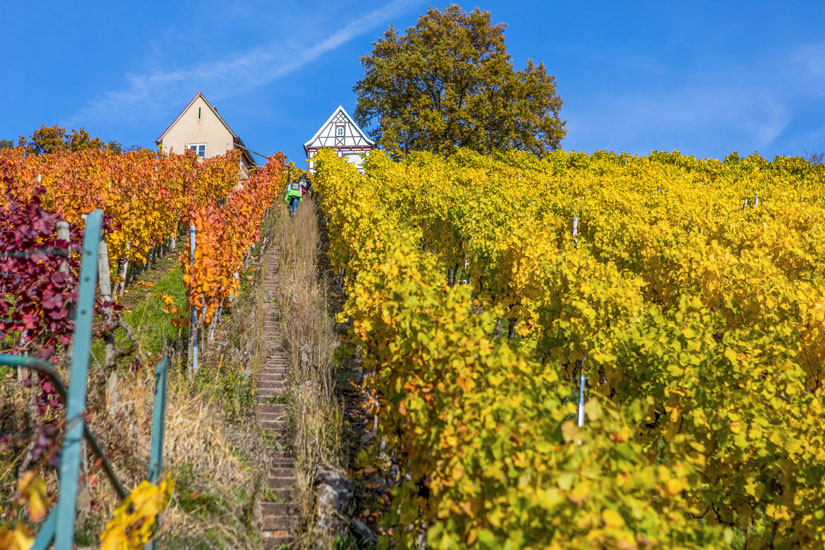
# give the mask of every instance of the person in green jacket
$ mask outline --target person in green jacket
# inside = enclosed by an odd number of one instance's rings
[[[297,205],[299,201],[302,201],[302,190],[300,185],[296,182],[293,181],[288,184],[285,200],[288,204],[290,214],[294,214],[297,209]]]

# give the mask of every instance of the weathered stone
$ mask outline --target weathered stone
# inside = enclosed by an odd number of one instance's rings
[[[353,485],[338,468],[326,468],[317,470],[316,477],[317,528],[327,531],[340,532],[349,527],[348,512],[349,506],[353,496]]]
[[[365,523],[353,518],[351,521],[351,531],[359,540],[363,546],[375,546],[378,542],[378,535],[368,527]]]

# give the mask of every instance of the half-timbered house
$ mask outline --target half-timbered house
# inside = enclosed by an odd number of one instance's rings
[[[361,170],[362,154],[366,155],[376,147],[374,142],[365,134],[343,107],[339,106],[311,139],[304,144],[309,172],[314,173],[314,164],[312,160],[320,149],[329,148],[334,149],[339,157],[343,157]]]

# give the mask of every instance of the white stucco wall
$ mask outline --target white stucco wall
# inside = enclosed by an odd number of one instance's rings
[[[180,154],[186,151],[189,145],[198,144],[206,144],[204,157],[208,158],[222,155],[235,148],[233,135],[213,112],[201,96],[199,95],[166,133],[161,142],[163,152]],[[250,166],[245,156],[242,155],[239,168],[239,179],[248,179]]]
[[[203,98],[199,96],[194,101],[165,135],[161,143],[163,151],[167,153],[172,152],[179,154],[183,153],[189,144],[206,143],[205,158],[222,155],[234,148],[233,137],[223,124],[207,105]],[[200,119],[197,115],[200,107]]]

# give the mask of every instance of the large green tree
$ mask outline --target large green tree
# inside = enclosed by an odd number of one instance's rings
[[[557,148],[566,133],[565,124],[559,117],[562,101],[556,91],[554,75],[549,75],[542,62],[536,65],[531,59],[523,70],[515,70],[505,46],[504,24],[493,24],[490,13],[477,9],[467,14],[456,4],[442,12],[433,7],[402,35],[391,26],[374,45],[372,53],[360,59],[367,73],[354,87],[358,100],[355,116],[357,122],[371,130],[380,146],[394,153],[425,150],[448,154],[461,146],[485,153],[505,149],[526,150],[539,155]]]

